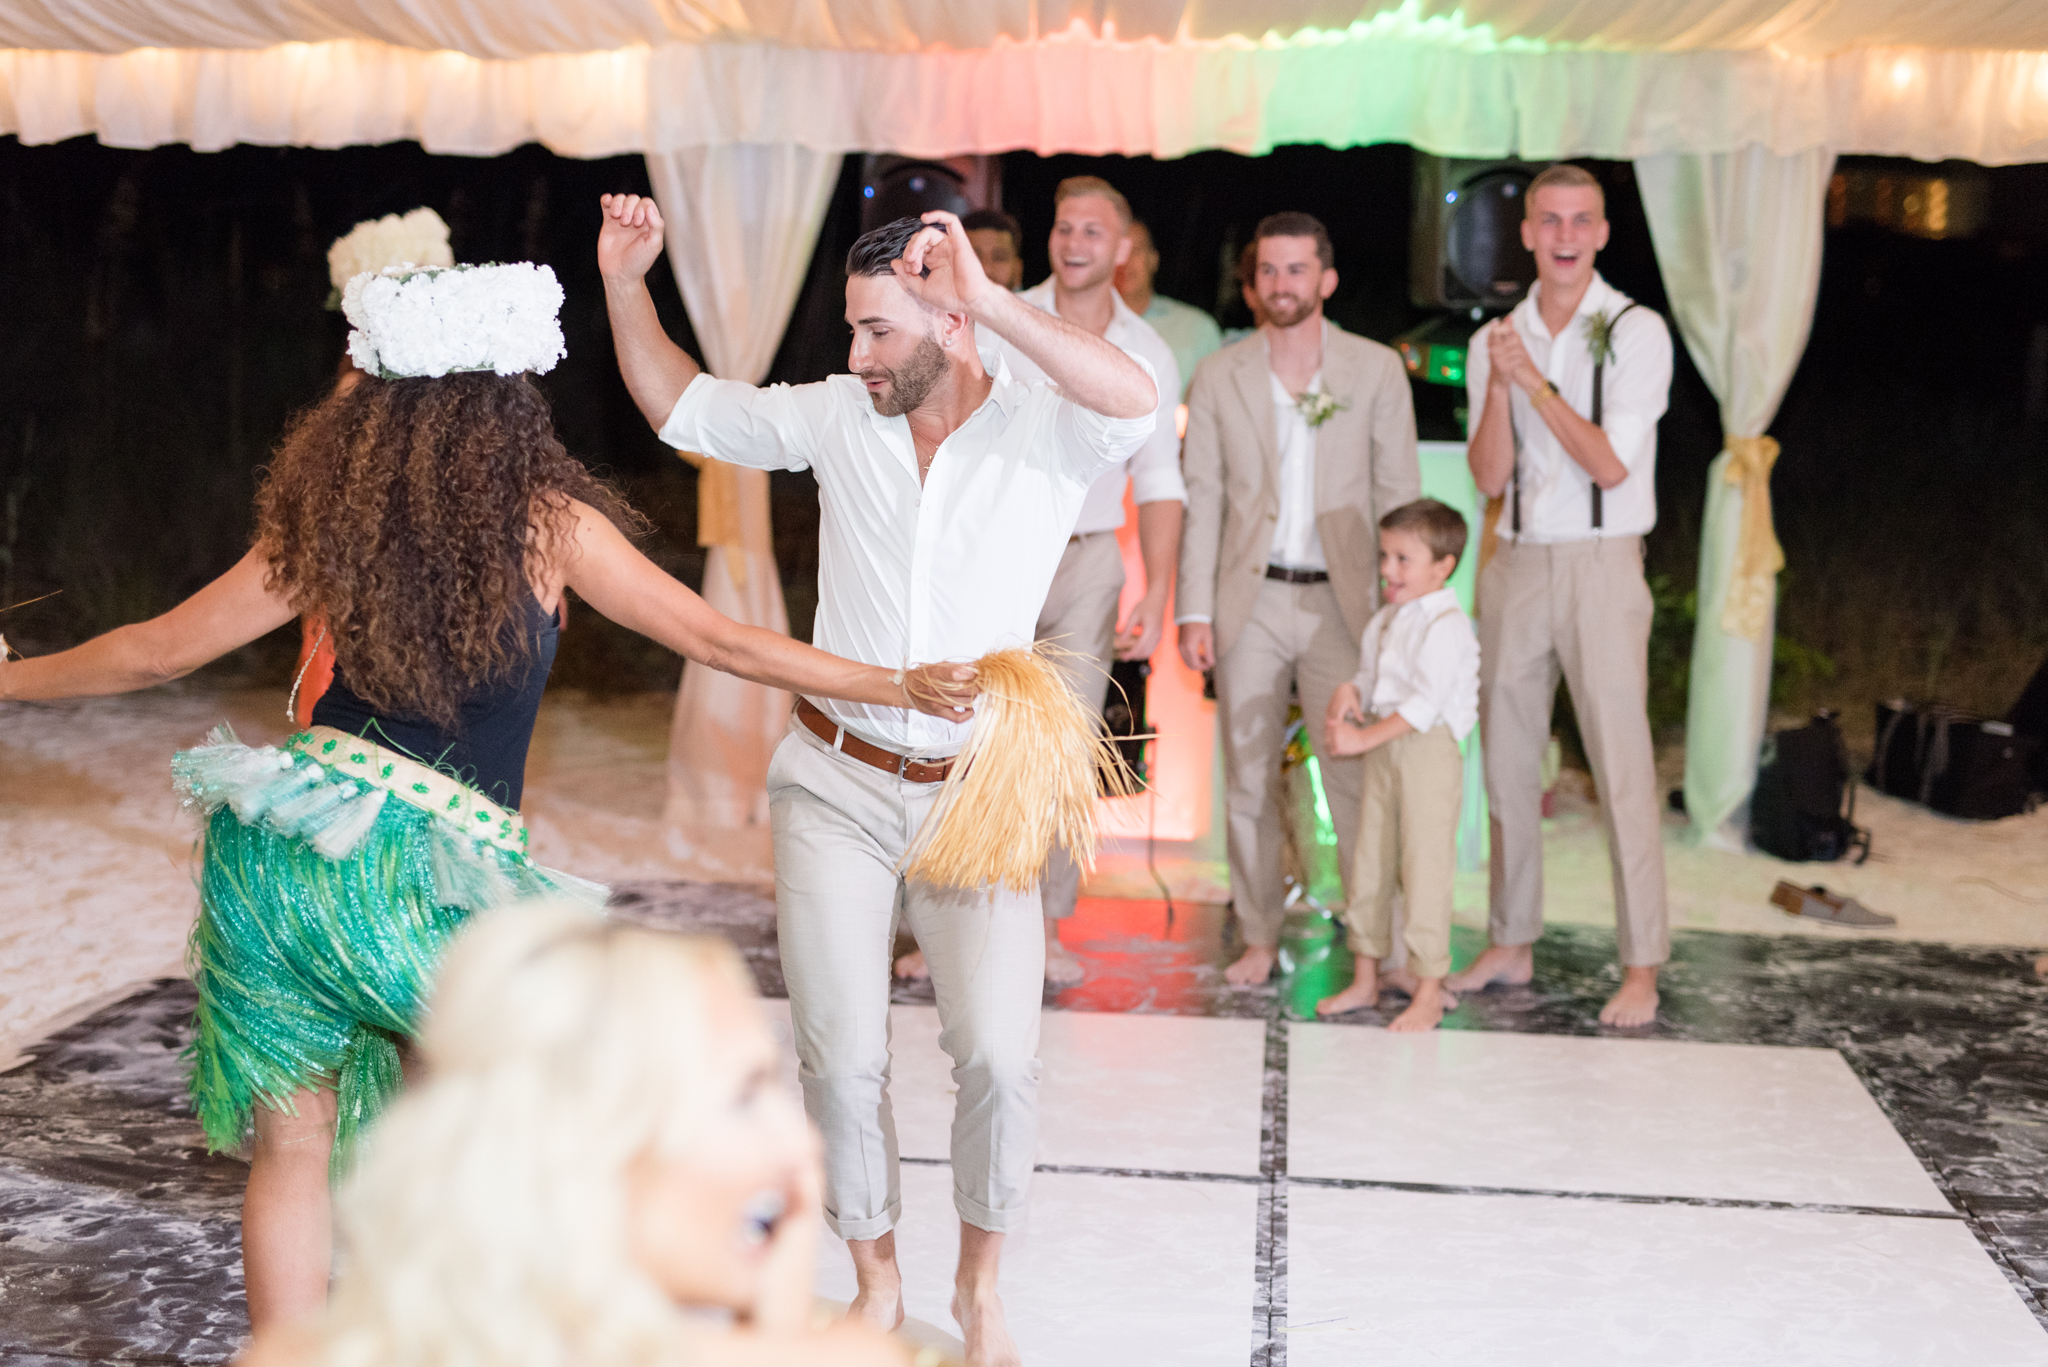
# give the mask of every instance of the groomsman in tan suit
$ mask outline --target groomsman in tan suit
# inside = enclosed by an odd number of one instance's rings
[[[1236,986],[1265,982],[1276,960],[1283,908],[1283,792],[1280,769],[1289,706],[1297,697],[1304,717],[1321,719],[1335,689],[1356,674],[1362,630],[1379,605],[1377,520],[1420,494],[1415,425],[1408,378],[1394,350],[1329,324],[1321,310],[1338,284],[1330,238],[1315,217],[1293,212],[1270,215],[1257,227],[1255,276],[1261,325],[1252,335],[1207,357],[1194,372],[1183,461],[1188,500],[1177,615],[1179,649],[1189,668],[1215,671],[1225,762],[1232,899],[1246,949],[1225,975]],[[1361,761],[1318,756],[1347,878],[1358,833],[1362,784]]]

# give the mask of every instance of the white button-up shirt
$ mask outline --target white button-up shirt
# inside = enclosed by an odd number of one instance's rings
[[[1619,315],[1630,301],[1596,273],[1571,320],[1554,338],[1538,313],[1539,282],[1509,316],[1539,370],[1556,385],[1564,401],[1582,416],[1590,417],[1594,366],[1586,326],[1597,313],[1618,319],[1603,379],[1602,428],[1629,475],[1618,485],[1603,492],[1602,528],[1591,525],[1592,478],[1567,453],[1519,386],[1512,391],[1511,408],[1520,471],[1522,540],[1538,544],[1587,540],[1599,535],[1641,535],[1650,531],[1656,522],[1655,484],[1656,426],[1667,406],[1673,366],[1672,344],[1664,320],[1647,306]],[[1490,358],[1484,329],[1473,336],[1466,369],[1470,428],[1476,431],[1487,399]],[[1496,527],[1501,538],[1513,539],[1512,482]]]
[[[1455,591],[1447,587],[1403,604],[1383,606],[1370,620],[1361,638],[1361,667],[1355,684],[1368,712],[1377,717],[1400,715],[1420,734],[1444,723],[1461,743],[1472,730],[1478,716],[1479,646],[1471,623],[1462,610]]]
[[[700,375],[687,387],[659,432],[667,445],[759,469],[814,470],[821,504],[819,596],[813,643],[844,658],[894,669],[921,662],[970,661],[999,648],[1027,645],[1087,489],[1104,471],[1126,459],[1152,431],[1154,416],[1115,420],[1080,407],[1049,382],[1015,381],[991,348],[982,357],[994,382],[988,399],[939,446],[922,486],[907,418],[879,416],[859,378],[840,374],[819,383],[762,387]],[[964,743],[967,728],[910,710],[813,699],[837,724],[888,750],[926,757],[950,756]]]
[[[1180,468],[1180,445],[1175,414],[1182,380],[1174,354],[1159,333],[1112,291],[1113,317],[1103,339],[1147,363],[1159,388],[1160,400],[1152,434],[1124,466],[1106,472],[1091,487],[1072,532],[1075,536],[1116,530],[1125,524],[1124,490],[1130,485],[1136,504],[1172,500],[1185,504],[1187,495]],[[1039,367],[1006,340],[995,341],[1013,377],[1026,382],[1045,379]],[[1050,278],[1017,296],[1043,311],[1056,313],[1054,281]]]
[[[1316,434],[1302,413],[1295,398],[1269,370],[1270,388],[1275,407],[1276,441],[1279,458],[1278,511],[1269,554],[1269,563],[1299,570],[1328,570],[1316,522],[1315,493]],[[1319,370],[1310,382],[1309,392],[1321,392],[1323,380]]]

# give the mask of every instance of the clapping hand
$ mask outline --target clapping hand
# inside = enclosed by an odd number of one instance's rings
[[[906,291],[928,307],[942,312],[967,313],[986,290],[992,288],[958,216],[948,211],[932,211],[921,216],[925,225],[907,243],[902,256],[891,265],[896,278]]]
[[[636,280],[645,275],[664,248],[664,223],[656,203],[652,198],[629,194],[600,196],[603,216],[598,243],[598,258],[601,275]]]
[[[1522,338],[1509,318],[1503,317],[1486,328],[1486,339],[1491,367],[1490,382],[1502,385],[1518,385],[1531,394],[1543,385],[1544,377],[1533,361]]]

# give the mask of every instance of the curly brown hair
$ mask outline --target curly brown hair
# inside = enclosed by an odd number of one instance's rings
[[[528,377],[466,372],[439,378],[361,379],[298,415],[285,433],[257,497],[256,543],[270,560],[267,586],[325,625],[349,687],[376,709],[456,728],[464,698],[518,670],[536,646],[524,624],[535,555],[544,565],[566,552],[572,529],[570,500],[586,502],[629,533],[646,526],[621,495],[570,456],[555,434],[547,400]]]

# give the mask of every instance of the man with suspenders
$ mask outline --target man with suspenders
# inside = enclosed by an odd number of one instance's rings
[[[1669,938],[1659,799],[1647,710],[1647,648],[1653,606],[1642,570],[1642,539],[1655,523],[1656,424],[1667,404],[1672,368],[1670,335],[1661,317],[1609,286],[1593,266],[1610,233],[1599,183],[1580,167],[1559,163],[1535,177],[1526,196],[1522,241],[1536,257],[1538,282],[1514,312],[1474,335],[1468,359],[1471,470],[1481,492],[1502,499],[1497,551],[1480,575],[1481,731],[1492,820],[1489,945],[1471,966],[1448,981],[1454,992],[1528,981],[1542,920],[1541,770],[1557,681],[1562,672],[1590,761],[1613,862],[1621,988],[1600,1013],[1604,1024],[1635,1028],[1655,1020],[1658,969],[1668,956]]]

